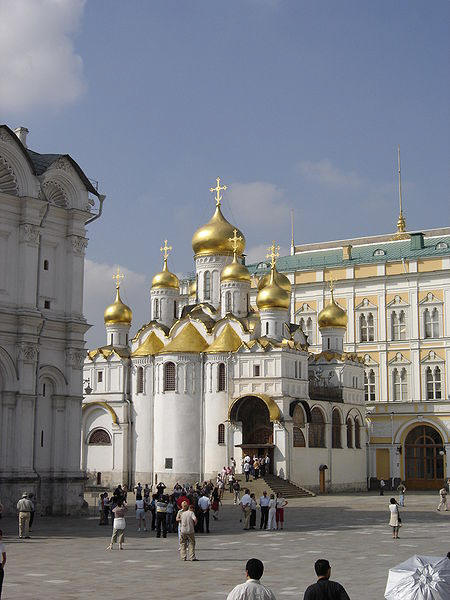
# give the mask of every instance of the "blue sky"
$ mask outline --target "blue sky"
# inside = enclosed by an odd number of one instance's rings
[[[7,92],[0,101],[1,121],[30,128],[29,147],[42,152],[67,152],[73,156],[107,196],[103,218],[90,227],[86,281],[86,316],[95,326],[89,335],[89,346],[103,342],[102,312],[112,293],[112,267],[118,263],[125,269],[124,296],[135,311],[134,331],[148,318],[148,288],[151,277],[161,266],[159,248],[164,237],[175,247],[170,266],[176,273],[192,269],[191,235],[198,226],[209,219],[214,204],[208,190],[219,174],[230,187],[224,198],[224,213],[246,233],[249,258],[262,257],[265,246],[274,238],[287,250],[290,237],[289,210],[295,210],[296,243],[391,232],[397,219],[396,146],[401,144],[405,210],[409,229],[430,228],[448,224],[449,154],[449,2],[374,1],[231,0],[149,1],[89,0],[0,0],[0,87]],[[20,60],[32,56],[26,70]],[[17,28],[25,28],[25,35],[16,36]]]

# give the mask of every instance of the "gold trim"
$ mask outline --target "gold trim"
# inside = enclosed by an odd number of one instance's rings
[[[233,401],[229,408],[228,415],[228,420],[232,421],[231,420],[231,413],[234,407],[244,398],[253,396],[258,398],[262,400],[266,405],[269,411],[270,422],[280,421],[281,417],[281,413],[279,407],[271,397],[265,394],[259,393],[247,393],[240,396]]]
[[[140,357],[157,354],[164,346],[164,344],[152,330],[143,343],[133,352],[132,351],[131,357]]]
[[[94,402],[90,402],[83,404],[82,408],[82,412],[83,411],[92,406],[100,406],[108,410],[111,415],[113,424],[119,425],[118,417],[116,413],[112,407],[106,402],[102,401],[92,401]]]
[[[219,335],[205,351],[207,353],[235,352],[241,347],[243,343],[239,336],[231,326],[232,325],[227,324]]]

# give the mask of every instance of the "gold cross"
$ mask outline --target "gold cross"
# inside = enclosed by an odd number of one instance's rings
[[[243,238],[241,236],[237,236],[237,229],[234,229],[234,233],[233,237],[227,239],[232,245],[234,254],[235,253],[237,252],[238,243],[240,240],[241,242]]]
[[[280,256],[279,252],[280,248],[280,246],[275,244],[275,241],[273,241],[272,245],[268,248],[269,252],[266,256],[266,258],[270,258],[271,260],[271,267],[274,268],[276,264],[276,258]]]
[[[120,282],[124,277],[124,276],[121,272],[120,274],[120,269],[118,265],[117,270],[117,271],[112,277],[116,282],[116,289],[119,289],[120,287]]]
[[[161,247],[160,250],[163,253],[164,261],[167,261],[167,259],[169,255],[171,250],[173,249],[172,246],[168,246],[167,244],[167,240],[168,239],[164,240],[164,246]]]
[[[220,194],[221,191],[227,189],[227,185],[221,186],[220,185],[220,177],[217,177],[216,180],[217,184],[215,188],[210,187],[210,192],[216,192],[215,201],[216,199],[216,206],[219,207],[221,203],[222,197]]]
[[[330,272],[328,283],[329,283],[329,287],[331,294],[333,294],[334,288],[334,282],[332,273]]]

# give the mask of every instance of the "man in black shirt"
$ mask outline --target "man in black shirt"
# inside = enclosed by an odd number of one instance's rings
[[[331,572],[331,567],[327,559],[320,559],[315,562],[315,570],[318,577],[317,583],[309,586],[306,590],[304,596],[304,600],[351,600],[342,585],[329,579]]]

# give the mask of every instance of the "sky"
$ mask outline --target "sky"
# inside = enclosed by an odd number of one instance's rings
[[[166,237],[174,248],[168,264],[176,274],[193,269],[191,238],[197,227],[209,220],[215,205],[209,190],[218,175],[229,187],[223,198],[223,213],[246,234],[248,262],[264,258],[268,244],[275,239],[286,254],[290,243],[290,210],[294,210],[296,244],[392,232],[398,215],[397,176],[397,144],[401,146],[404,205],[408,229],[418,230],[449,225],[449,40],[450,6],[447,1],[387,0],[226,0],[0,0],[0,121],[13,128],[21,124],[29,128],[28,147],[42,153],[69,153],[107,196],[102,217],[89,226],[85,278],[85,316],[93,326],[87,335],[89,348],[105,343],[102,311],[113,298],[112,272],[119,263],[125,275],[121,295],[134,311],[132,333],[149,320],[149,289],[152,277],[162,266],[160,247]]]

